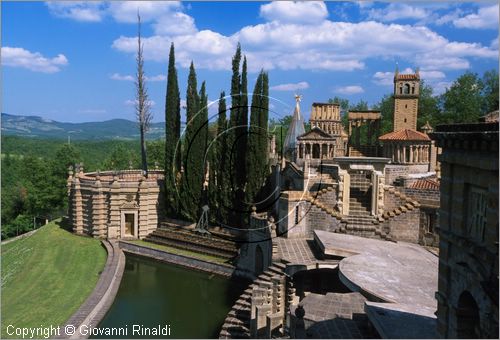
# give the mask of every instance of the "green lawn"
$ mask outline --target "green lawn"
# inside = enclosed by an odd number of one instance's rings
[[[205,254],[197,253],[186,249],[179,249],[174,247],[163,245],[153,243],[141,240],[131,240],[127,242],[154,249],[162,250],[169,253],[198,259],[203,260],[209,262],[220,264],[227,264],[227,260],[218,257]]]
[[[2,298],[1,305],[2,319],[1,338],[11,337],[6,334],[6,328],[10,323],[16,327],[37,327],[64,324],[92,292],[106,261],[106,252],[97,239],[77,236],[60,228],[58,221],[50,223],[31,236],[24,239],[20,239],[2,246],[1,253],[1,280]]]

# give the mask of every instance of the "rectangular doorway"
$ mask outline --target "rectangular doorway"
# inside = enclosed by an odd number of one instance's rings
[[[125,235],[128,236],[134,236],[135,225],[135,214],[131,213],[125,213]]]

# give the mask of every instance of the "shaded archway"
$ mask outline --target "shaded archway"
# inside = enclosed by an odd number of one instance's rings
[[[472,296],[468,291],[464,291],[459,297],[456,315],[457,319],[457,328],[456,332],[457,338],[466,339],[471,339],[480,338],[480,324],[479,309],[477,304]]]

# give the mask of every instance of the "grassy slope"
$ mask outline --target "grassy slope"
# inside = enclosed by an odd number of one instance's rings
[[[1,252],[2,270],[1,276],[2,292],[1,308],[2,312],[2,338],[7,337],[6,328],[9,324],[19,327],[34,327],[54,325],[61,325],[77,310],[93,290],[106,261],[106,251],[101,245],[99,240],[74,235],[60,228],[58,224],[52,222],[28,238],[17,240],[2,246]]]

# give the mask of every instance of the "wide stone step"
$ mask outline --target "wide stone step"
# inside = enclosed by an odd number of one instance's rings
[[[145,238],[145,241],[161,245],[169,246],[177,249],[184,250],[190,250],[199,253],[219,257],[223,259],[230,259],[236,256],[238,253],[228,252],[223,250],[219,250],[198,245],[195,245],[191,243],[168,239],[149,236]]]

